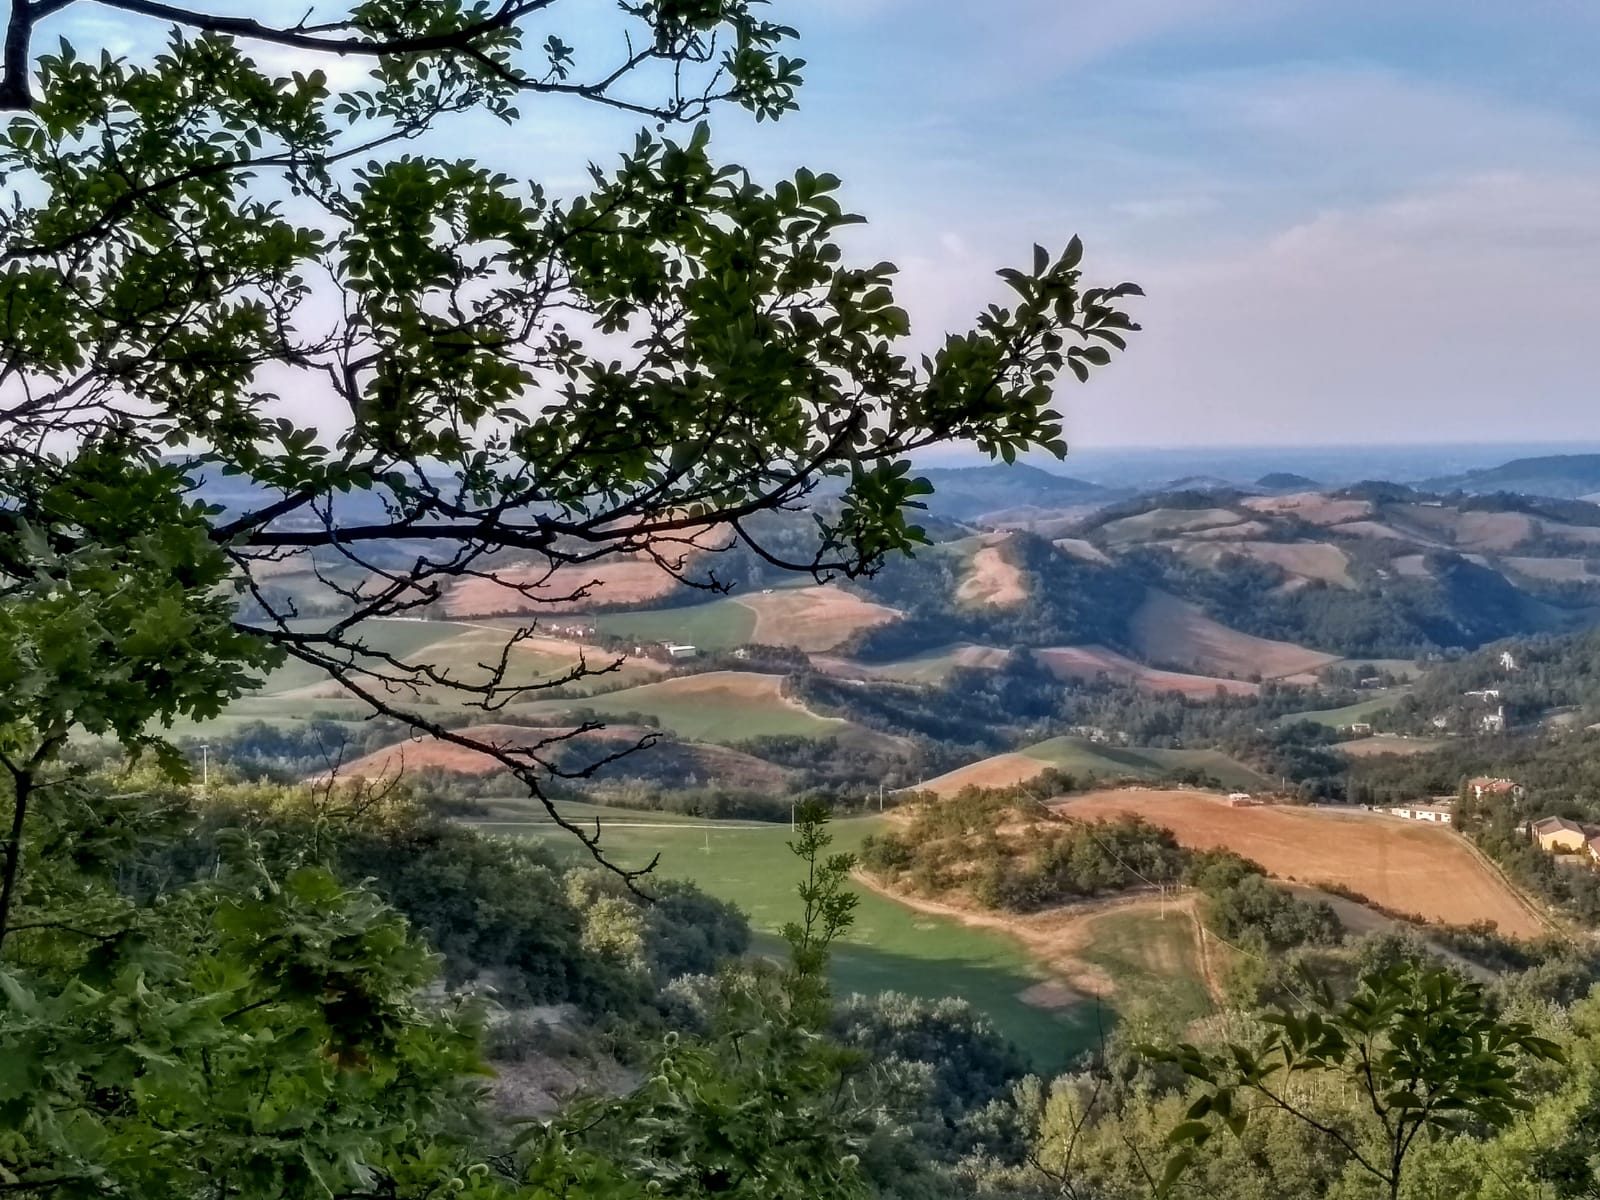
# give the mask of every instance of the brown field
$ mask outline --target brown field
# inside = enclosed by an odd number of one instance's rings
[[[706,744],[661,740],[609,765],[602,779],[623,780],[641,770],[720,783],[775,793],[790,783],[790,773],[777,765],[734,749]],[[407,740],[384,748],[342,766],[338,773],[341,778],[397,778],[408,772],[432,768],[467,775],[481,776],[503,772],[504,766],[489,754],[433,739]],[[471,738],[502,748],[535,748],[542,742],[569,732],[569,728],[532,728],[508,725],[483,725],[460,731]],[[644,727],[619,725],[573,738],[569,744],[573,755],[598,757],[630,748],[650,731]],[[556,753],[553,742],[548,753]]]
[[[1391,540],[1415,544],[1419,543],[1434,547],[1442,547],[1442,544],[1426,536],[1403,532],[1390,524],[1374,521],[1360,520],[1334,526],[1329,529],[1330,534],[1378,540]]]
[[[431,738],[403,740],[342,765],[337,772],[341,778],[393,778],[408,772],[432,768],[467,775],[486,775],[506,769],[496,759],[480,751]],[[542,743],[553,747],[558,739],[571,732],[571,727],[535,727],[489,724],[461,730],[462,735],[500,749],[524,749],[537,747]],[[611,744],[635,741],[649,731],[641,727],[619,725],[604,730],[604,741]],[[599,740],[591,733],[573,741],[578,745],[595,746]]]
[[[1532,517],[1518,513],[1465,512],[1460,514],[1457,526],[1457,544],[1465,548],[1487,551],[1509,550],[1539,534],[1539,524]]]
[[[1154,508],[1145,512],[1111,521],[1100,528],[1104,536],[1115,541],[1142,541],[1160,534],[1182,532],[1241,523],[1242,517],[1232,510],[1221,508],[1192,510],[1186,509]]]
[[[456,680],[469,684],[486,684],[504,656],[507,665],[503,685],[518,686],[562,676],[582,662],[593,672],[606,672],[600,679],[609,684],[640,682],[661,676],[669,668],[648,657],[628,655],[568,638],[537,634],[515,642],[506,653],[514,629],[483,626],[430,645],[417,656]]]
[[[1349,559],[1342,550],[1328,543],[1315,542],[1287,543],[1243,540],[1236,543],[1200,542],[1185,540],[1164,544],[1185,555],[1190,561],[1206,566],[1214,566],[1227,555],[1236,554],[1273,565],[1302,580],[1320,580],[1336,586],[1348,588],[1354,585],[1349,572]]]
[[[1339,743],[1335,749],[1348,756],[1362,758],[1386,755],[1409,756],[1431,752],[1446,744],[1444,740],[1414,737],[1378,735]]]
[[[1374,507],[1370,501],[1334,498],[1317,492],[1306,492],[1272,497],[1254,497],[1243,501],[1244,507],[1260,513],[1291,514],[1311,524],[1331,525],[1372,515]]]
[[[779,589],[763,593],[737,597],[737,602],[755,612],[757,620],[751,641],[761,644],[791,646],[807,652],[822,652],[832,649],[860,630],[891,622],[902,615],[899,610],[865,600],[832,584],[811,587]]]
[[[1026,585],[1021,572],[1003,557],[997,545],[985,545],[976,552],[969,565],[968,572],[961,582],[956,593],[957,601],[968,604],[1003,608],[1018,605],[1027,599]]]
[[[953,796],[967,786],[990,788],[1005,787],[1024,782],[1039,774],[1049,766],[1047,762],[1018,753],[1008,753],[994,756],[955,770],[920,784],[917,790],[929,792],[939,796]]]
[[[1545,519],[1542,523],[1544,533],[1551,537],[1587,545],[1600,544],[1600,527],[1578,526]]]
[[[519,564],[496,569],[494,578],[461,579],[445,594],[444,609],[451,616],[486,616],[522,613],[572,613],[612,606],[647,603],[662,598],[680,583],[669,573],[647,557],[629,557],[598,561],[584,566],[561,566],[552,571],[548,564]]]
[[[1397,505],[1394,514],[1461,550],[1506,551],[1538,535],[1539,525],[1531,516],[1519,513],[1463,512],[1449,508],[1417,504]]]
[[[1086,540],[1074,538],[1058,538],[1052,543],[1056,548],[1074,557],[1082,560],[1099,564],[1109,564],[1111,560],[1102,550]]]
[[[1238,524],[1191,531],[1184,535],[1186,540],[1223,541],[1237,539],[1253,539],[1262,537],[1270,532],[1271,527],[1264,522],[1252,520]]]
[[[1394,559],[1392,564],[1395,570],[1400,576],[1410,578],[1427,578],[1431,577],[1426,565],[1425,556],[1420,554],[1398,556]]]
[[[1337,661],[1338,657],[1294,644],[1257,637],[1228,628],[1208,617],[1195,606],[1154,589],[1132,619],[1130,629],[1137,651],[1148,660],[1185,666],[1201,674],[1246,677],[1255,674],[1271,679],[1311,672]]]
[[[611,555],[588,563],[555,565],[539,560],[478,566],[493,577],[460,579],[444,596],[444,610],[451,616],[489,616],[523,613],[570,613],[651,602],[682,584],[643,550]],[[727,531],[704,525],[687,528],[676,537],[655,539],[652,546],[663,561],[689,569],[702,557],[727,546],[732,537]]]
[[[1194,698],[1213,698],[1219,688],[1231,695],[1256,695],[1260,690],[1258,685],[1246,681],[1160,670],[1146,666],[1104,647],[1097,646],[1038,649],[1033,652],[1057,677],[1092,680],[1103,674],[1114,680],[1129,683],[1152,694],[1175,692]]]
[[[1587,582],[1595,579],[1582,559],[1574,558],[1530,557],[1508,557],[1503,560],[1505,565],[1520,574],[1536,579],[1557,582]]]
[[[1315,885],[1340,885],[1393,912],[1415,914],[1429,921],[1459,924],[1492,920],[1504,935],[1536,937],[1546,929],[1537,912],[1490,868],[1464,840],[1450,830],[1367,813],[1289,807],[1231,808],[1219,798],[1192,791],[1117,789],[1086,794],[1059,803],[1056,808],[1071,817],[1098,818],[1137,815],[1171,830],[1182,844],[1198,849],[1227,848],[1255,861],[1277,878]]]

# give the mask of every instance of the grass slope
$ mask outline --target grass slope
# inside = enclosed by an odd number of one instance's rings
[[[1279,718],[1279,724],[1309,721],[1335,728],[1370,720],[1373,715],[1392,706],[1408,692],[1409,688],[1401,687],[1387,690],[1370,698],[1342,708],[1294,713]]]
[[[1125,1011],[1142,1003],[1161,1015],[1163,1021],[1192,1021],[1214,1010],[1200,964],[1193,916],[1185,905],[1169,904],[1165,913],[1148,905],[1109,911],[1091,919],[1086,943],[1077,955],[1083,962],[1104,973],[1114,982],[1119,1008]]]

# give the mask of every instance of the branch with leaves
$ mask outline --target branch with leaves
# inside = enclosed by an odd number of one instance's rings
[[[1255,1114],[1273,1110],[1306,1125],[1334,1143],[1392,1198],[1400,1197],[1407,1160],[1419,1139],[1475,1130],[1497,1130],[1533,1106],[1517,1088],[1518,1065],[1527,1060],[1562,1062],[1561,1047],[1536,1035],[1527,1023],[1501,1020],[1489,1010],[1482,988],[1445,969],[1404,962],[1362,978],[1354,995],[1340,1004],[1318,980],[1306,979],[1317,995],[1316,1005],[1304,1010],[1278,1009],[1263,1016],[1270,1029],[1259,1044],[1206,1052],[1192,1045],[1147,1051],[1153,1058],[1175,1064],[1201,1085],[1201,1094],[1169,1139],[1178,1149],[1168,1163],[1162,1190],[1170,1192],[1194,1161],[1198,1150],[1221,1126],[1239,1135]],[[1303,1097],[1303,1082],[1319,1078],[1334,1082],[1357,1100],[1369,1119],[1357,1122],[1348,1113],[1324,1114]]]

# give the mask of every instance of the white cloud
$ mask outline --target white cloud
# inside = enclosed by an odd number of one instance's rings
[[[1527,439],[1531,433],[1593,433],[1592,390],[1600,375],[1600,347],[1592,335],[1593,315],[1600,307],[1600,243],[1590,218],[1600,200],[1600,177],[1501,176],[1473,179],[1364,208],[1325,214],[1284,230],[1243,254],[1151,267],[1144,277],[1151,294],[1144,313],[1148,331],[1102,383],[1076,397],[1080,429],[1095,443],[1148,441],[1154,429],[1167,444],[1296,441]]]

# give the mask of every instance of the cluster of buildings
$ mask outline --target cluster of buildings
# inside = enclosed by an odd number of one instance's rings
[[[1384,811],[1404,819],[1446,825],[1454,825],[1457,802],[1454,797],[1445,796],[1390,806]],[[1488,797],[1520,800],[1524,794],[1523,787],[1511,779],[1491,777],[1478,777],[1468,781],[1465,787],[1478,801]]]
[[[1455,799],[1442,797],[1425,801],[1402,804],[1389,807],[1386,811],[1392,815],[1405,819],[1445,825],[1453,825],[1455,816]]]
[[[668,660],[678,660],[698,657],[699,648],[691,644],[670,642],[657,644],[637,644],[632,647],[632,656],[637,657],[646,657],[659,658],[664,655]],[[745,657],[745,653],[739,652],[738,657]]]
[[[1556,854],[1587,854],[1592,861],[1600,865],[1600,825],[1582,823],[1563,817],[1546,817],[1529,824],[1529,836],[1546,852]]]

